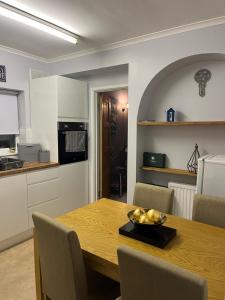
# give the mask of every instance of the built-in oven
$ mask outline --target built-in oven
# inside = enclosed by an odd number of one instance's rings
[[[69,163],[83,161],[88,159],[88,123],[82,122],[58,122],[58,156],[60,164],[67,164]]]

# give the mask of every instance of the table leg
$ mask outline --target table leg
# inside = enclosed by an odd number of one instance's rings
[[[37,238],[34,230],[33,238],[34,240],[34,258],[35,270],[35,274],[36,292],[36,299],[39,300],[43,300],[45,299],[44,295],[42,291],[41,271],[40,266],[40,260],[38,244]]]
[[[120,197],[122,197],[122,175],[123,174],[119,173],[119,189]]]

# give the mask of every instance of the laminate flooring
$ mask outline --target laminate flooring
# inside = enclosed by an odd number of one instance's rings
[[[33,243],[33,239],[24,242],[4,251],[0,253],[0,299],[5,300],[36,300],[35,284],[34,265]]]

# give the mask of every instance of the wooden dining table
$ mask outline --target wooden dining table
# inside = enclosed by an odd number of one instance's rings
[[[117,250],[119,246],[125,245],[160,258],[166,261],[197,274],[208,280],[208,299],[213,300],[225,300],[225,229],[193,221],[188,220],[172,215],[167,215],[166,226],[174,228],[177,230],[176,236],[162,249],[156,247],[119,234],[118,230],[123,225],[128,222],[127,213],[131,210],[135,208],[135,206],[107,199],[102,199],[93,203],[67,213],[57,218],[57,220],[75,231],[78,235],[85,260],[89,267],[119,282],[119,270],[117,254]],[[37,240],[34,233],[35,269],[37,300],[43,300],[41,281],[41,273],[39,261],[39,252]]]

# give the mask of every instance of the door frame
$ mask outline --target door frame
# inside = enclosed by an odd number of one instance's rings
[[[123,83],[125,84],[111,85],[107,86],[97,87],[90,88],[89,101],[89,139],[88,137],[89,143],[89,202],[91,203],[95,202],[98,197],[98,170],[99,166],[98,161],[98,144],[99,140],[98,133],[98,124],[99,120],[98,109],[98,94],[101,92],[106,92],[119,90],[124,89],[128,89],[128,83]],[[128,92],[129,94],[129,89]],[[128,102],[129,104],[129,99]]]

